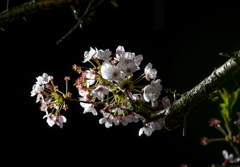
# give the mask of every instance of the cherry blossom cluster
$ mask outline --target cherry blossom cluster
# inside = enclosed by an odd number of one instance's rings
[[[170,104],[170,100],[165,96],[162,100],[158,100],[161,93],[162,87],[160,79],[156,79],[157,75],[157,70],[152,68],[152,64],[148,63],[144,69],[144,73],[133,81],[133,73],[140,70],[140,66],[143,56],[139,55],[135,56],[135,53],[130,52],[126,52],[123,46],[118,46],[114,55],[109,49],[104,50],[90,47],[90,50],[84,52],[84,63],[88,62],[92,64],[92,68],[76,66],[74,63],[73,68],[81,77],[77,78],[74,84],[78,90],[80,97],[79,96],[80,104],[84,109],[83,113],[91,113],[94,115],[98,115],[98,111],[94,108],[100,104],[104,104],[104,106],[99,112],[104,116],[99,121],[100,124],[104,124],[107,129],[114,124],[116,126],[121,124],[125,126],[132,122],[137,122],[145,119],[143,115],[141,115],[136,111],[140,111],[144,113],[153,114],[168,106]],[[150,136],[154,130],[159,130],[164,126],[163,122],[164,118],[160,118],[144,125],[139,131],[139,137],[143,132],[148,136]],[[147,85],[136,86],[136,84],[144,78],[149,82]]]
[[[53,82],[53,77],[45,73],[37,78],[36,84],[32,86],[31,96],[37,96],[36,102],[40,102],[41,104],[40,110],[47,114],[42,118],[47,118],[46,120],[49,126],[51,127],[55,124],[62,128],[67,119],[59,113],[61,109],[68,109],[66,102],[68,100],[80,102],[80,104],[84,109],[83,113],[91,113],[96,116],[99,112],[104,116],[99,121],[100,124],[104,124],[106,128],[110,128],[113,124],[116,126],[121,124],[125,126],[133,122],[137,123],[140,120],[146,121],[146,116],[150,116],[159,112],[170,104],[170,101],[167,96],[159,100],[159,96],[161,95],[162,87],[160,79],[156,79],[157,75],[157,70],[155,70],[150,62],[145,66],[143,74],[136,78],[134,78],[133,73],[141,69],[140,66],[143,56],[130,52],[126,52],[123,46],[118,46],[114,54],[108,49],[104,50],[90,47],[90,50],[84,52],[84,58],[83,63],[90,62],[93,67],[83,67],[75,65],[74,63],[73,68],[80,76],[75,81],[74,85],[78,90],[80,97],[77,99],[71,99],[71,93],[67,90],[70,77],[65,77],[66,85],[66,94],[62,93]],[[164,118],[160,118],[145,124],[139,131],[139,136],[145,133],[148,137],[156,130],[160,130],[164,125]],[[147,83],[146,85],[135,85],[144,79],[146,79]],[[104,105],[98,112],[96,108],[100,105]],[[51,114],[47,111],[52,108]]]
[[[59,90],[57,85],[54,85],[53,78],[53,76],[49,76],[47,73],[43,73],[43,75],[36,78],[37,79],[36,83],[32,86],[31,96],[37,96],[36,103],[40,102],[41,104],[40,110],[44,112],[45,112],[46,115],[42,119],[47,118],[46,121],[51,128],[54,124],[55,124],[62,128],[67,119],[62,115],[60,114],[60,110],[63,109],[66,111],[68,108],[66,103],[65,105],[65,98],[71,98],[71,93],[66,90],[66,94],[63,93]],[[66,81],[66,86],[70,79],[71,78],[67,76],[63,79]],[[48,112],[48,109],[52,109],[51,113]]]

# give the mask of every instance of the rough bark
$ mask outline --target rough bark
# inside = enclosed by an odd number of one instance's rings
[[[145,124],[146,123],[161,117],[165,117],[165,128],[169,130],[171,130],[177,127],[182,123],[184,118],[192,108],[201,102],[205,99],[208,98],[210,93],[216,90],[226,81],[230,78],[232,78],[240,69],[240,51],[236,51],[238,52],[234,52],[235,56],[231,57],[228,61],[218,68],[214,70],[211,74],[200,83],[186,93],[182,94],[181,98],[175,101],[169,106],[165,109],[158,113],[149,117],[145,120]]]
[[[85,10],[90,1],[91,0],[40,0],[42,1],[32,2],[27,2],[15,7],[14,7],[6,12],[0,13],[0,27],[3,28],[4,26],[5,25],[17,19],[19,19],[27,16],[33,13],[38,12],[44,10],[48,10],[57,8],[61,7],[65,7],[73,5],[74,6],[78,9],[80,17],[84,12]],[[90,18],[93,14],[93,9],[105,0],[96,0],[89,10],[89,16]],[[88,18],[88,16],[87,16],[84,18]]]

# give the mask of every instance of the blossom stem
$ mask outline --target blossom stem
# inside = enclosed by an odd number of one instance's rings
[[[93,67],[97,68],[96,67],[89,59],[88,63],[89,61],[93,66]]]
[[[101,66],[100,62],[99,61],[94,59],[94,61],[98,64],[96,65]]]
[[[213,139],[209,139],[209,142],[222,141],[226,141],[225,138],[217,138]]]
[[[66,96],[68,93],[68,82],[66,82]]]
[[[133,83],[133,85],[134,85],[140,81],[144,78],[145,78],[145,74],[144,73],[138,77]],[[143,75],[144,75],[144,76],[143,77]]]
[[[141,91],[135,89],[131,89],[134,90],[136,92],[141,93]]]
[[[227,134],[224,129],[220,126],[219,127],[215,127],[215,128],[225,135],[226,137],[227,135]]]

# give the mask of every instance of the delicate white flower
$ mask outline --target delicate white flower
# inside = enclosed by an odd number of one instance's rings
[[[134,62],[135,61],[131,61],[127,62],[126,61],[121,65],[121,69],[126,75],[127,76],[128,76],[132,74],[133,74],[133,72],[137,71],[137,67]]]
[[[148,136],[150,136],[151,135],[153,131],[151,127],[146,125],[139,130],[139,135],[140,137],[143,133],[143,132]]]
[[[94,115],[98,115],[98,114],[95,108],[94,109],[94,105],[92,103],[88,103],[80,102],[80,104],[84,109],[83,114],[90,112]],[[81,101],[87,101],[83,98],[80,98]]]
[[[129,123],[133,122],[137,123],[141,117],[139,114],[131,114],[126,117],[130,118],[129,121],[130,119]]]
[[[97,55],[96,53],[97,58],[102,60],[107,61],[111,60],[111,56],[110,58],[111,52],[109,50],[109,49],[104,50],[106,51],[101,50],[97,50],[96,48]]]
[[[36,84],[40,85],[45,84],[47,84],[50,80],[50,75],[49,77],[47,73],[43,73],[43,75],[41,76],[39,76],[36,78],[37,80]]]
[[[94,70],[90,68],[90,70],[86,70],[85,73],[87,80],[88,78],[87,83],[87,87],[89,87],[89,86],[94,84],[95,82],[95,74],[94,73],[96,72],[92,71]]]
[[[52,114],[50,114],[46,113],[46,114],[43,118],[43,119],[47,117],[46,121],[51,128],[55,123],[55,118],[53,117],[56,117]]]
[[[54,117],[56,118],[55,123],[56,124],[61,128],[63,128],[63,123],[66,123],[67,120],[65,116],[61,115],[56,116],[58,117]]]
[[[111,81],[120,79],[120,70],[116,67],[112,65],[108,62],[104,62],[101,68],[102,79],[103,78]]]
[[[99,120],[99,124],[104,124],[105,122],[105,127],[108,128],[112,126],[112,119],[110,119],[109,113],[104,113],[103,116],[104,117]]]
[[[31,95],[31,96],[35,96],[38,92],[39,93],[44,90],[44,85],[41,85],[41,86],[38,84],[34,84],[32,88]]]
[[[225,162],[222,164],[226,165],[228,162],[232,163],[236,163],[240,161],[240,158],[238,157],[237,157],[234,159],[233,160],[234,155],[232,154],[228,155],[228,152],[225,150],[223,150],[222,153],[225,159]]]
[[[134,94],[130,97],[132,97],[134,101],[140,100],[139,99],[139,95],[141,94]]]
[[[166,96],[162,98],[162,102],[163,108],[167,108],[170,104],[170,99],[169,101],[168,96]]]
[[[90,60],[93,56],[94,54],[95,56],[96,52],[92,47],[90,47],[90,51],[89,52],[87,51],[84,52],[84,61],[81,62],[85,63]]]
[[[138,55],[134,57],[134,61],[137,67],[138,67],[138,71],[140,68],[139,67],[141,63],[142,59],[143,61],[143,56],[142,55]]]
[[[159,97],[160,93],[155,87],[151,85],[148,85],[143,88],[144,92],[143,95],[143,99],[147,102],[151,101],[155,101]]]
[[[48,106],[50,103],[52,99],[53,98],[50,98],[46,101],[45,102],[43,98],[41,101],[41,105],[40,110],[43,111],[47,112]]]
[[[160,118],[156,120],[151,122],[149,126],[151,127],[153,131],[156,130],[161,130],[164,125],[163,120],[164,122],[164,118]]]
[[[128,116],[122,116],[121,121],[122,125],[124,126],[129,125],[127,124],[132,122],[132,118]]]
[[[118,46],[116,50],[116,52],[118,55],[123,54],[125,54],[125,51],[123,46]]]
[[[161,83],[160,85],[161,81],[160,79],[155,80],[157,81],[153,80],[151,81],[150,84],[151,85],[155,87],[159,92],[162,91],[162,87]]]
[[[150,63],[148,63],[144,70],[145,76],[146,74],[146,78],[149,82],[150,80],[151,79],[155,79],[157,74],[157,70],[156,69],[152,69],[152,64]]]
[[[157,100],[153,100],[152,102],[151,100],[151,105],[153,108],[158,106],[158,101]]]
[[[107,87],[100,85],[99,85],[92,91],[91,95],[94,97],[97,97],[97,99],[102,101],[103,99],[104,101],[104,96],[108,94],[108,90]]]
[[[36,103],[37,103],[41,100],[43,100],[43,95],[40,93],[39,92],[37,96]]]

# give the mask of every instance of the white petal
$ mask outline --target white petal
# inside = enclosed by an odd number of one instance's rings
[[[110,128],[112,125],[112,121],[111,123],[108,119],[105,123],[105,127],[108,128]]]
[[[225,150],[223,150],[222,153],[225,159],[228,159],[228,152]]]
[[[236,158],[230,161],[230,163],[236,163],[240,161],[240,158],[238,157],[236,157]]]
[[[102,118],[99,120],[99,124],[102,124],[106,122],[106,118]]]
[[[142,127],[139,131],[139,135],[140,137],[143,133],[143,129]]]

